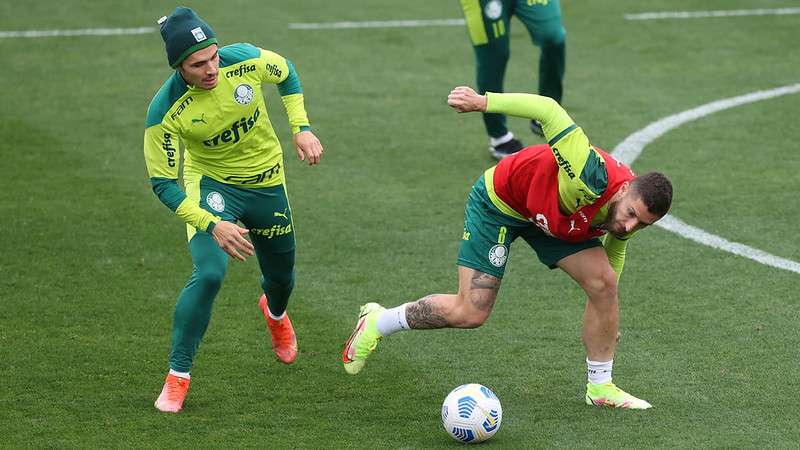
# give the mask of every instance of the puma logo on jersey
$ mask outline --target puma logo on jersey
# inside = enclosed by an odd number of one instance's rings
[[[191,119],[192,123],[193,124],[198,123],[202,123],[207,124],[207,123],[204,119],[204,113],[202,113],[200,119],[194,118]]]
[[[568,234],[572,232],[573,231],[580,231],[580,228],[575,227],[575,220],[573,219],[571,220],[570,221],[570,230],[569,228]]]

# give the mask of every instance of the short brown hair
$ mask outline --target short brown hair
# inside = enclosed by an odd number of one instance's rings
[[[650,172],[637,177],[631,183],[631,187],[641,198],[650,213],[662,217],[667,213],[671,205],[673,191],[671,183],[664,174],[657,172]]]

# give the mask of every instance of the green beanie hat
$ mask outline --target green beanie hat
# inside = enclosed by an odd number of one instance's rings
[[[158,20],[161,34],[165,44],[169,64],[172,68],[176,68],[192,53],[217,43],[216,35],[209,25],[200,18],[192,9],[185,7],[178,7],[169,16],[165,16]]]

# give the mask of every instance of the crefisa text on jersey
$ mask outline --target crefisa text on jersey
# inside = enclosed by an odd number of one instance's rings
[[[277,65],[268,63],[265,66],[266,71],[271,75],[280,78],[282,74],[281,70]]]
[[[238,77],[243,75],[246,73],[256,71],[256,65],[249,65],[243,64],[233,70],[226,72],[226,78]]]
[[[575,175],[569,162],[565,159],[563,157],[556,147],[551,147],[557,161],[557,164],[562,167],[570,178],[571,179],[575,178]]]
[[[258,106],[250,118],[243,117],[233,122],[229,129],[225,130],[221,133],[207,140],[203,141],[205,145],[210,147],[220,145],[220,141],[223,143],[235,143],[239,141],[241,135],[247,133],[257,124],[257,120],[260,114]],[[240,129],[243,131],[240,133]]]
[[[172,143],[172,135],[169,133],[164,133],[163,138],[164,138],[162,148],[165,152],[167,158],[167,162],[169,167],[175,167],[175,148]]]

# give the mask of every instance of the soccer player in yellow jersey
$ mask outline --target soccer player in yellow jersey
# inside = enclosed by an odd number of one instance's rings
[[[552,98],[560,103],[562,98],[566,56],[566,32],[561,20],[560,0],[460,0],[468,31],[475,55],[477,88],[479,93],[489,92],[502,92],[506,68],[510,55],[510,29],[512,16],[516,16],[525,27],[532,41],[540,50],[538,78],[539,94]],[[482,116],[489,139],[489,151],[495,159],[499,160],[522,149],[522,145],[506,127],[506,115],[499,113],[483,113]],[[540,122],[531,119],[530,126],[534,133],[543,136]]]
[[[475,111],[506,114],[540,121],[548,144],[528,147],[506,158],[483,174],[474,185],[467,201],[464,230],[458,257],[459,288],[457,294],[433,294],[391,309],[372,303],[362,306],[357,326],[344,346],[342,357],[346,372],[357,374],[380,339],[404,329],[473,328],[481,326],[490,315],[501,283],[512,242],[519,237],[535,250],[540,261],[552,269],[560,268],[578,283],[588,296],[584,315],[582,336],[587,355],[588,380],[585,401],[591,405],[647,410],[651,404],[616,387],[611,376],[618,332],[619,312],[617,282],[622,271],[628,239],[641,229],[654,223],[666,214],[671,204],[672,187],[665,175],[655,172],[637,176],[626,166],[590,144],[587,137],[555,100],[539,95],[489,93],[481,96],[469,87],[458,87],[451,92],[447,102],[459,112]]]
[[[177,413],[181,410],[188,390],[193,359],[210,320],[213,301],[222,284],[229,257],[244,261],[247,256],[256,255],[262,273],[261,286],[264,293],[258,303],[270,331],[273,350],[280,361],[290,365],[297,355],[297,342],[286,308],[294,283],[295,242],[291,211],[285,189],[282,149],[269,120],[262,92],[262,83],[276,84],[289,118],[298,157],[312,165],[319,163],[324,149],[310,129],[299,79],[292,62],[273,52],[243,43],[220,47],[212,28],[189,8],[179,7],[171,15],[158,20],[169,64],[175,71],[156,93],[148,109],[144,139],[144,154],[153,191],[164,204],[186,222],[189,248],[193,263],[193,271],[176,304],[168,376],[155,405],[160,411]],[[178,185],[180,160],[179,141],[185,146],[183,169],[184,191]]]

